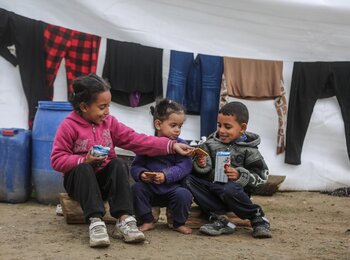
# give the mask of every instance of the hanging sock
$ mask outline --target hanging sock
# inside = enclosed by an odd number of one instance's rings
[[[137,107],[140,101],[141,95],[142,94],[138,91],[136,91],[132,92],[129,96],[129,100],[130,106],[134,108],[135,107]]]

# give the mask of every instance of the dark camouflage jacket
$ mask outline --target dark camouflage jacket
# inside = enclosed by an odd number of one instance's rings
[[[231,151],[231,166],[237,169],[240,173],[240,178],[235,181],[241,185],[247,192],[252,193],[267,182],[269,171],[263,157],[258,150],[258,146],[260,143],[260,139],[259,135],[250,132],[246,132],[247,140],[243,142],[233,142],[229,144],[223,144],[219,139],[216,132],[209,136],[206,142],[200,145],[201,148],[208,152],[210,156],[207,157],[207,166],[204,168],[200,168],[195,161],[192,167],[194,167],[193,171],[194,175],[212,182],[214,180],[215,172],[216,153],[219,151]]]

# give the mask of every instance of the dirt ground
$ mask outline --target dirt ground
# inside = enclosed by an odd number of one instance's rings
[[[200,234],[197,229],[190,235],[183,235],[168,228],[162,214],[155,230],[146,232],[147,241],[142,244],[127,244],[119,240],[111,239],[111,244],[109,248],[95,249],[89,247],[88,224],[66,224],[64,218],[55,214],[56,205],[46,205],[38,204],[34,199],[22,204],[14,204],[0,203],[0,259],[164,259],[168,258],[173,259],[339,259],[350,259],[350,197],[337,197],[315,192],[278,192],[271,197],[255,196],[252,200],[262,206],[271,222],[273,239],[255,240],[251,235],[251,227],[238,227],[234,234],[215,237],[210,237]],[[113,230],[113,225],[108,225],[109,232]]]

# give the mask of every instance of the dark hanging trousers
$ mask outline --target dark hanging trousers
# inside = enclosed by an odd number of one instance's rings
[[[286,144],[285,163],[298,165],[301,164],[301,155],[303,143],[315,103],[320,98],[329,98],[335,95],[339,103],[344,123],[347,149],[349,158],[350,158],[350,62],[294,62],[291,87],[289,102],[286,135]]]

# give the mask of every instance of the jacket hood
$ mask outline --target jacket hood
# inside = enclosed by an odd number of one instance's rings
[[[260,143],[261,140],[259,135],[251,132],[245,132],[246,136],[247,136],[247,140],[238,142],[234,141],[231,143],[234,143],[240,146],[253,147],[257,147]],[[221,142],[219,137],[217,131],[210,136],[209,135],[209,139],[211,137],[216,141]]]

